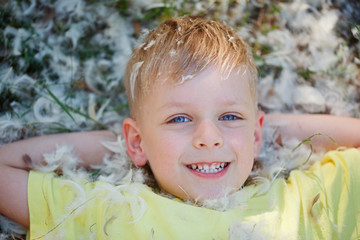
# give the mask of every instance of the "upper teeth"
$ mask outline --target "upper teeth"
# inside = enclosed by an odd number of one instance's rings
[[[199,172],[206,173],[216,173],[224,169],[225,166],[227,166],[227,163],[214,163],[210,165],[208,164],[192,164],[191,167],[194,171],[195,170]]]

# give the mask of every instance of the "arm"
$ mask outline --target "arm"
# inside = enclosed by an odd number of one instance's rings
[[[23,154],[29,155],[33,163],[40,163],[42,159],[42,154],[48,152],[55,151],[56,145],[63,144],[74,145],[74,151],[83,161],[82,166],[86,167],[101,162],[104,155],[108,150],[101,145],[100,141],[115,141],[116,137],[111,132],[105,131],[96,131],[92,132],[81,132],[65,134],[60,134],[37,137],[8,144],[0,147],[0,213],[29,228],[29,211],[27,201],[27,186],[29,171],[27,164],[23,161]]]
[[[265,116],[264,125],[273,126],[278,127],[282,138],[288,139],[293,137],[301,141],[317,133],[326,134],[336,141],[335,145],[328,137],[320,135],[313,137],[311,142],[315,151],[320,150],[330,150],[342,146],[360,148],[360,119],[352,118],[321,114],[269,114]]]

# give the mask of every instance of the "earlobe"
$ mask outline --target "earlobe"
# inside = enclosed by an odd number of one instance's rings
[[[130,118],[126,118],[123,122],[123,134],[125,139],[127,151],[130,157],[134,163],[138,166],[143,166],[146,164],[147,160],[144,150],[141,145],[141,141],[142,141],[140,132],[137,126],[136,121]]]
[[[254,136],[254,157],[256,157],[259,155],[262,141],[262,130],[264,118],[264,112],[260,110],[259,110],[256,117],[255,129]]]

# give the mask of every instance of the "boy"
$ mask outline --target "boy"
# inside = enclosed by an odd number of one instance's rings
[[[128,154],[137,166],[149,165],[160,188],[164,193],[186,201],[200,202],[229,196],[235,199],[231,207],[221,211],[217,211],[190,205],[158,195],[144,185],[133,183],[116,186],[101,182],[71,181],[48,174],[31,171],[22,160],[24,154],[28,154],[34,163],[40,163],[42,153],[53,149],[55,144],[75,144],[78,155],[85,161],[82,166],[86,166],[100,162],[105,151],[98,142],[105,140],[113,140],[114,136],[106,132],[79,133],[41,137],[10,144],[0,148],[0,212],[29,228],[28,239],[249,239],[253,238],[274,239],[282,238],[291,239],[352,239],[360,237],[359,194],[360,175],[356,164],[360,163],[360,152],[354,149],[328,153],[323,162],[317,164],[308,172],[293,171],[288,181],[277,179],[266,194],[261,194],[262,184],[248,186],[238,192],[250,174],[254,159],[260,151],[264,114],[256,109],[256,69],[246,45],[230,28],[219,23],[198,18],[185,17],[166,21],[148,35],[143,44],[136,48],[129,62],[124,82],[129,100],[131,117],[123,121],[123,132]],[[297,116],[269,115],[264,122],[271,123],[281,120],[279,132],[304,138],[318,131],[331,136],[341,145],[359,147],[360,124],[358,119],[330,117],[324,122],[322,116]],[[325,141],[314,143],[316,147],[335,147]],[[342,126],[337,132],[332,128]]]

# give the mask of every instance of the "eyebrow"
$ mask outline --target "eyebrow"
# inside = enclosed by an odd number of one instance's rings
[[[172,102],[168,102],[160,106],[158,109],[159,110],[165,109],[170,107],[171,108],[177,108],[187,106],[192,104],[190,102],[186,103],[187,102],[174,101],[170,101]]]
[[[182,107],[191,106],[192,104],[192,102],[187,102],[179,101],[175,100],[164,104],[157,109],[159,110],[170,107],[171,108],[178,108]],[[235,106],[242,103],[242,102],[246,103],[245,102],[241,100],[243,99],[239,99],[239,101],[229,100],[231,99],[226,99],[222,101],[221,104],[228,106]]]

